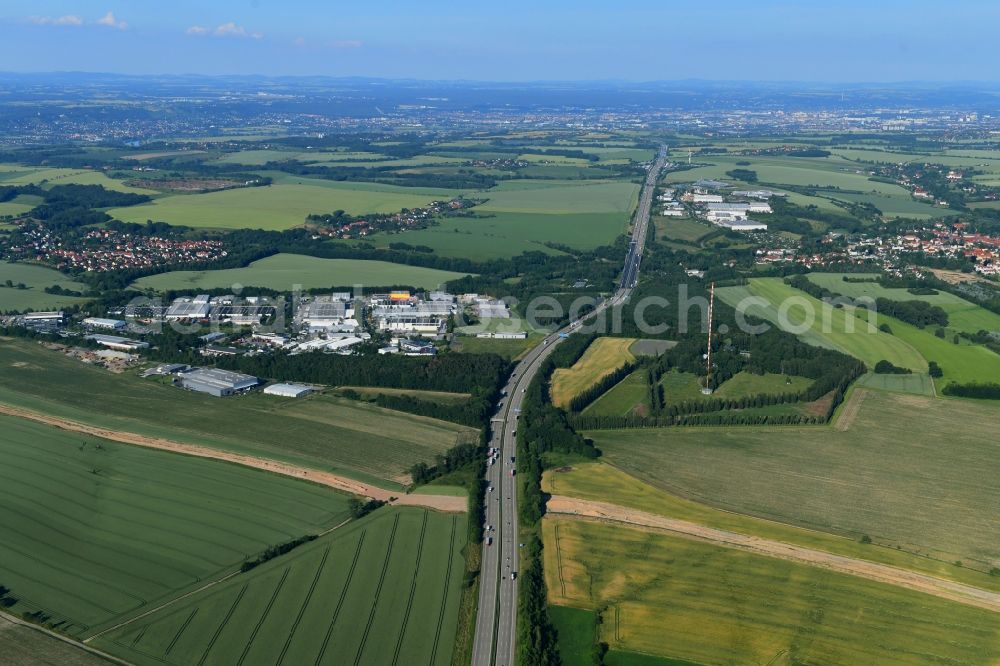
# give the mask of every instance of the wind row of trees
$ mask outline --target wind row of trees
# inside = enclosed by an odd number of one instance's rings
[[[550,452],[570,453],[589,458],[597,457],[600,453],[593,445],[573,430],[564,412],[552,405],[548,398],[551,375],[557,367],[570,367],[580,358],[595,336],[574,335],[560,344],[546,359],[526,391],[522,404],[521,425],[519,429],[517,463],[522,486],[522,494],[518,509],[522,527],[533,532],[524,545],[524,566],[519,578],[518,649],[518,663],[545,666],[560,664],[555,630],[549,617],[542,554],[543,546],[538,534],[540,520],[544,512],[545,497],[540,487],[544,465],[543,454]]]

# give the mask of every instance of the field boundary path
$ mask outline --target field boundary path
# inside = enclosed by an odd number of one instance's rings
[[[118,664],[125,666],[131,666],[130,662],[124,660],[74,639],[54,631],[30,622],[25,621],[4,611],[0,611],[0,616],[3,620],[15,625],[24,627],[41,633],[70,645],[71,646],[94,655],[111,663]]]
[[[863,402],[868,394],[866,389],[856,388],[847,401],[837,419],[835,426],[837,431],[845,432],[851,428],[859,413]]]
[[[401,505],[418,506],[448,512],[465,512],[467,508],[466,498],[462,497],[416,494],[405,494],[400,491],[391,491],[337,474],[298,466],[275,460],[196,445],[124,431],[111,430],[0,403],[0,414],[26,419],[65,430],[84,434],[122,443],[237,464],[286,476],[306,480],[352,494]]]
[[[729,548],[804,564],[928,594],[948,600],[1000,613],[1000,593],[990,591],[890,566],[780,542],[718,529],[609,503],[554,495],[547,501],[546,514],[551,515],[618,523],[636,527],[668,532],[687,538]]]

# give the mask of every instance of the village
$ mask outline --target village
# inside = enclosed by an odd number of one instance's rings
[[[177,264],[201,263],[215,261],[228,256],[224,244],[216,240],[173,239],[159,236],[134,234],[108,229],[95,229],[88,231],[76,240],[67,240],[66,235],[39,225],[24,223],[18,229],[19,240],[6,248],[6,254],[11,258],[48,264],[59,270],[102,272]]]

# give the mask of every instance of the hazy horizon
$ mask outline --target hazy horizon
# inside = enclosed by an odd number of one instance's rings
[[[0,56],[23,72],[79,71],[137,75],[169,75],[189,73],[220,75],[251,71],[265,77],[290,75],[457,81],[520,82],[610,81],[641,82],[690,80],[831,83],[1000,82],[994,65],[1000,55],[993,28],[1000,18],[1000,7],[962,0],[942,9],[938,3],[890,1],[874,6],[854,0],[821,4],[766,0],[752,5],[722,0],[707,8],[694,2],[656,3],[645,0],[612,7],[598,3],[557,1],[540,6],[518,0],[501,6],[470,6],[449,0],[410,5],[367,6],[318,3],[225,0],[206,6],[187,0],[166,5],[110,0],[99,4],[65,0],[9,0],[0,12]]]

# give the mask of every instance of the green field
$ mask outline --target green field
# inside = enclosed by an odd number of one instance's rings
[[[609,244],[627,230],[627,216],[617,213],[595,213],[561,214],[498,212],[487,217],[471,218],[444,218],[436,226],[394,234],[377,234],[365,240],[382,247],[397,242],[433,247],[436,253],[443,256],[468,258],[479,261],[513,256],[526,252],[543,252],[551,255],[560,252],[545,245],[550,242],[576,249],[586,250]]]
[[[622,338],[600,337],[593,341],[579,360],[571,368],[557,368],[552,377],[551,384],[552,401],[556,405],[566,409],[572,399],[595,384],[602,378],[621,366],[636,360],[629,348],[635,342],[635,338]]]
[[[647,369],[639,369],[630,374],[583,410],[583,414],[597,416],[618,416],[647,413],[650,407],[650,399],[647,375]]]
[[[845,432],[833,427],[674,428],[587,432],[611,463],[655,486],[689,499],[721,508],[857,538],[866,533],[878,543],[951,561],[961,558],[971,565],[985,570],[1000,563],[1000,547],[993,536],[1000,527],[1000,518],[993,509],[1000,501],[1000,490],[992,481],[1000,471],[995,425],[1000,415],[1000,407],[986,402],[943,399],[875,391],[867,393],[852,425]]]
[[[47,188],[54,185],[72,184],[93,185],[101,185],[107,189],[122,192],[152,195],[157,193],[153,191],[129,186],[121,181],[110,178],[102,172],[85,169],[55,168],[42,168],[11,165],[0,165],[0,183],[7,185],[23,185],[34,184]]]
[[[484,194],[490,199],[476,210],[483,212],[496,212],[549,214],[618,213],[625,219],[638,202],[639,185],[626,182],[566,182],[530,181],[504,181]]]
[[[29,342],[0,340],[0,402],[108,428],[273,458],[367,480],[394,489],[409,481],[408,468],[418,461],[433,462],[433,457],[460,442],[477,440],[476,430],[439,420],[383,409],[370,404],[318,394],[294,401],[256,393],[224,399],[187,391],[129,373],[116,375]]]
[[[879,360],[886,359],[898,366],[921,372],[927,371],[926,361],[916,349],[897,337],[878,330],[870,330],[865,321],[860,321],[847,313],[848,308],[839,309],[823,303],[783,282],[780,278],[753,278],[746,287],[724,287],[716,290],[717,295],[729,305],[737,307],[742,300],[751,296],[765,299],[769,305],[752,304],[746,308],[746,313],[778,324],[785,322],[783,328],[797,334],[808,343],[839,350],[860,359],[872,368]],[[787,303],[784,319],[780,315],[780,308]]]
[[[805,342],[839,350],[862,360],[871,368],[880,360],[885,359],[898,366],[911,369],[916,373],[927,373],[927,361],[937,361],[945,374],[935,383],[940,387],[951,382],[973,382],[994,381],[1000,374],[1000,356],[985,347],[968,343],[954,344],[949,336],[938,338],[931,328],[922,329],[882,314],[874,315],[865,310],[852,307],[834,308],[786,284],[779,278],[753,278],[748,286],[719,288],[716,293],[728,304],[736,306],[745,298],[752,296],[766,299],[768,305],[753,304],[746,308],[747,313],[781,325],[780,309],[783,304],[794,304],[787,308],[782,328],[799,335]],[[956,321],[967,324],[993,322],[992,314],[974,306],[971,310],[962,299],[948,306],[956,308]],[[890,326],[891,334],[874,328],[884,323]],[[854,284],[854,294],[868,284]],[[806,308],[812,312],[812,325],[806,328],[810,318]],[[947,295],[940,295],[939,300],[948,301]]]
[[[855,299],[866,297],[874,299],[885,298],[898,301],[919,300],[941,307],[949,316],[949,329],[974,334],[981,330],[1000,331],[1000,314],[995,313],[951,293],[941,292],[935,295],[915,295],[903,288],[886,288],[874,282],[845,282],[843,278],[844,274],[834,273],[809,273],[809,280],[833,292]],[[850,276],[856,278],[866,277],[873,279],[878,278],[877,274],[858,274]]]
[[[29,264],[0,261],[0,312],[8,311],[39,310],[56,309],[83,302],[84,298],[48,294],[43,291],[45,287],[58,286],[75,291],[86,291],[85,285],[71,280],[54,269]],[[11,288],[4,286],[8,279],[14,284],[23,283],[28,289]]]
[[[309,163],[327,163],[360,160],[372,160],[385,157],[381,154],[372,152],[360,152],[313,150],[303,151],[268,149],[252,149],[228,153],[218,158],[215,162],[223,164],[236,164],[248,166],[261,166],[271,161],[285,161],[294,160]]]
[[[563,664],[587,664],[591,663],[593,648],[598,640],[597,632],[596,615],[595,611],[565,606],[551,605],[548,610],[550,619],[557,633],[557,648]]]
[[[460,273],[372,260],[330,259],[282,253],[253,262],[245,268],[195,271],[173,271],[139,279],[131,287],[145,291],[162,292],[168,290],[230,288],[234,285],[263,287],[290,292],[298,284],[304,289],[334,287],[409,285],[418,288],[435,288],[450,280],[464,276]]]
[[[124,221],[142,223],[147,220],[162,221],[175,225],[214,228],[253,228],[283,230],[304,224],[306,216],[313,213],[328,213],[339,209],[351,214],[399,212],[402,208],[422,207],[434,200],[451,199],[457,192],[354,182],[349,183],[283,175],[275,175],[275,183],[269,186],[241,188],[198,194],[177,194],[159,198],[148,204],[110,210],[109,214]]]
[[[655,228],[657,240],[670,240],[691,243],[696,243],[702,238],[719,229],[704,222],[685,218],[669,217],[652,217]]]
[[[704,664],[864,664],[991,663],[1000,658],[1000,619],[995,613],[942,600],[928,595],[804,565],[661,534],[592,522],[546,518],[543,525],[546,580],[551,603],[587,608],[605,607],[600,639],[617,649],[678,658]]]
[[[515,359],[519,357],[532,347],[540,343],[543,336],[539,334],[530,334],[524,339],[504,339],[478,338],[470,336],[460,336],[453,338],[452,349],[462,353],[494,353],[508,359]]]
[[[631,213],[637,201],[638,186],[629,182],[607,181],[563,181],[526,178],[502,181],[492,189],[473,193],[469,196],[489,199],[474,210],[478,217],[460,217],[442,218],[436,226],[394,234],[377,234],[365,240],[382,247],[397,242],[432,247],[439,256],[462,257],[480,261],[517,255],[526,252],[559,253],[558,249],[546,244],[562,245],[581,250],[587,250],[609,244],[627,230]]]
[[[337,524],[348,517],[346,496],[323,487],[253,469],[111,442],[7,416],[0,416],[0,450],[5,461],[0,473],[0,525],[5,538],[0,543],[0,580],[19,600],[12,612],[43,610],[61,632],[80,637],[117,618],[161,602],[186,589],[216,577],[272,545]]]
[[[464,566],[460,554],[466,531],[464,517],[411,508],[385,509],[261,566],[98,638],[94,644],[139,664],[385,664],[450,664]]]
[[[762,394],[773,394],[796,393],[809,387],[813,380],[802,377],[770,373],[759,375],[748,372],[739,372],[716,389],[712,396],[722,398],[739,398],[747,396]]]
[[[4,202],[0,202],[0,217],[7,216],[17,216],[25,214],[43,202],[42,197],[34,195],[19,195],[10,201]]]
[[[931,377],[926,373],[898,374],[883,374],[867,373],[856,380],[855,386],[874,389],[901,392],[929,396],[935,395],[935,389]]]

